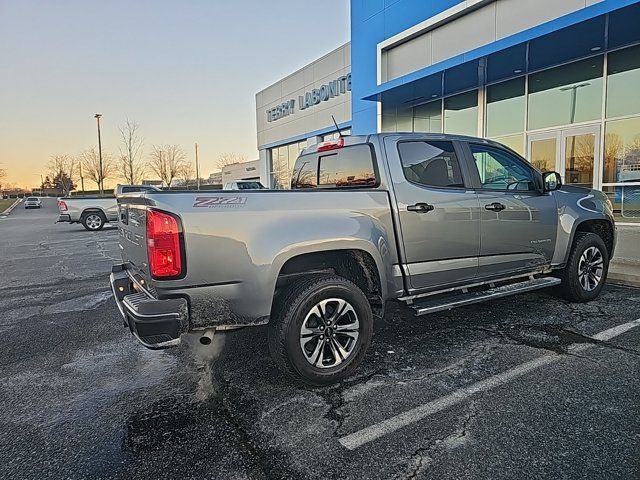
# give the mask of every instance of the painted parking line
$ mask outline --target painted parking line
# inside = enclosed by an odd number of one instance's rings
[[[438,399],[432,401],[340,438],[339,442],[347,449],[352,450],[407,426],[422,420],[432,415],[464,401],[478,393],[487,391],[505,384],[530,372],[558,361],[566,357],[562,355],[551,353],[519,365],[507,371],[470,385]],[[592,336],[595,340],[608,341],[640,325],[640,319],[632,321],[606,330]],[[570,347],[569,351],[574,354],[594,347],[594,344],[581,344]]]

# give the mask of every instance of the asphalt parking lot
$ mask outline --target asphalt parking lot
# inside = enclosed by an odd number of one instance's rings
[[[375,327],[373,345],[361,369],[346,382],[324,389],[300,388],[275,371],[268,354],[264,327],[216,335],[213,348],[205,350],[182,348],[158,352],[143,349],[122,326],[108,289],[109,266],[118,260],[117,230],[87,232],[79,225],[56,224],[55,200],[46,199],[42,210],[17,209],[8,217],[0,219],[0,254],[3,258],[0,287],[0,479],[87,478],[350,478],[591,478],[640,478],[640,293],[638,289],[607,286],[598,301],[583,305],[569,304],[543,291],[416,319],[395,305]]]

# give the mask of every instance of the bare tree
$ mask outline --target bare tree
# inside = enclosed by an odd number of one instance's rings
[[[186,161],[186,157],[182,148],[178,145],[173,145],[157,146],[153,145],[148,166],[160,179],[165,185],[170,187],[174,179],[183,171]]]
[[[139,125],[137,122],[127,119],[124,125],[119,128],[122,143],[120,147],[119,172],[122,178],[129,184],[140,184],[145,171],[145,165],[142,159],[143,147],[143,138],[138,134]]]
[[[216,166],[221,170],[226,166],[232,164],[246,162],[246,156],[241,154],[230,152],[232,153],[224,153],[220,154],[216,163]]]
[[[54,155],[49,162],[48,166],[52,180],[56,187],[60,189],[64,195],[68,195],[71,190],[75,187],[74,179],[76,178],[78,161],[69,155]]]
[[[5,178],[7,174],[6,175],[6,170],[2,168],[0,168],[0,189],[2,185],[2,181],[4,177]]]
[[[115,165],[113,157],[110,154],[103,152],[102,159],[102,172],[100,169],[100,161],[99,152],[94,148],[86,150],[79,155],[78,159],[85,177],[94,182],[100,187],[100,180],[104,181],[105,179],[112,178],[115,172]]]
[[[179,177],[184,181],[184,185],[188,187],[196,183],[195,172],[195,168],[191,162],[185,161],[179,173]]]

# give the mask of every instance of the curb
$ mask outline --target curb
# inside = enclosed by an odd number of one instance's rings
[[[610,272],[607,277],[606,283],[623,286],[634,287],[640,287],[640,275],[633,275]]]
[[[640,287],[640,261],[637,259],[629,259],[615,258],[611,261],[607,281],[607,282],[614,284],[635,287]]]
[[[15,202],[10,206],[2,212],[0,212],[0,215],[9,215],[14,208],[21,202],[21,199],[17,198]]]

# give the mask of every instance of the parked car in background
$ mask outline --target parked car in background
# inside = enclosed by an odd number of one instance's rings
[[[32,197],[27,197],[24,203],[24,208],[26,209],[37,208],[41,208],[41,201],[38,197],[30,196]]]
[[[117,196],[126,193],[153,192],[161,191],[158,187],[147,185],[119,185],[114,188],[114,195],[110,196],[72,196],[62,197],[58,199],[59,216],[58,222],[75,223],[81,223],[88,231],[97,231],[102,229],[106,223],[118,221]]]
[[[78,223],[82,224],[86,230],[93,231],[97,231],[102,229],[106,223],[118,221],[118,213],[116,196],[68,196],[58,198],[58,205],[59,213],[58,222],[64,222],[73,224]]]
[[[229,182],[224,184],[223,190],[254,190],[265,189],[267,188],[258,181],[235,181]]]
[[[371,341],[374,317],[382,317],[388,301],[404,302],[417,316],[548,287],[574,303],[595,300],[603,287],[616,240],[611,201],[599,191],[562,184],[558,172],[542,173],[512,150],[496,142],[472,137],[419,133],[351,136],[305,148],[295,163],[291,191],[195,192],[147,192],[119,196],[122,263],[112,268],[111,285],[119,310],[132,333],[148,348],[164,348],[180,344],[183,333],[196,332],[203,344],[211,343],[212,332],[268,323],[269,346],[275,363],[285,371],[313,386],[341,381],[360,364]]]

